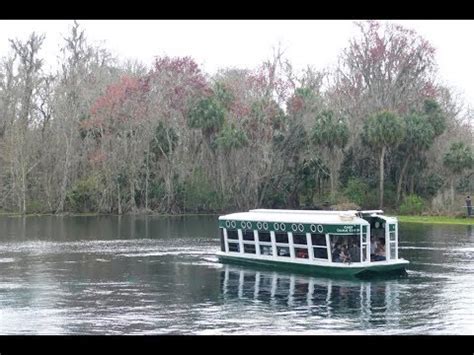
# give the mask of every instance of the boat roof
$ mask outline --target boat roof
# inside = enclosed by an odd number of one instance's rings
[[[234,213],[218,217],[221,220],[257,221],[268,222],[304,223],[333,224],[357,224],[368,225],[369,223],[362,218],[358,217],[358,213],[370,212],[371,215],[384,212],[380,210],[368,211],[345,210],[347,211],[295,210],[273,209],[254,209],[247,212]]]

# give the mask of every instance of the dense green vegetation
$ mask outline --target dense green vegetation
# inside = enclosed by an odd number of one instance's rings
[[[426,39],[401,26],[368,21],[355,24],[358,31],[341,54],[335,69],[307,67],[303,72],[296,72],[280,50],[255,69],[224,68],[212,75],[203,72],[192,58],[158,57],[151,66],[135,62],[121,62],[105,49],[88,43],[86,35],[76,22],[63,44],[57,73],[46,73],[41,51],[44,37],[33,33],[27,41],[11,40],[11,53],[5,53],[0,63],[0,211],[20,213],[125,213],[146,212],[169,213],[210,213],[261,207],[270,208],[386,208],[406,214],[420,214],[427,211],[437,214],[455,214],[463,211],[464,196],[473,192],[473,128],[470,114],[448,88],[439,83],[436,71],[435,50]]]

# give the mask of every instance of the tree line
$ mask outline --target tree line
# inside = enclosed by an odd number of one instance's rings
[[[273,56],[255,69],[225,68],[212,75],[203,72],[191,57],[157,57],[151,66],[131,61],[119,61],[106,49],[89,43],[79,24],[75,22],[62,44],[59,68],[55,73],[47,72],[40,54],[45,36],[32,33],[26,41],[10,40],[11,50],[0,62],[0,210],[22,213],[49,213],[82,212],[118,213],[151,212],[163,213],[216,212],[262,207],[271,208],[317,208],[326,206],[399,209],[408,212],[423,209],[445,213],[456,209],[458,196],[473,190],[473,127],[470,113],[452,89],[440,83],[436,69],[435,48],[415,32],[398,25],[366,21],[354,23],[357,33],[342,52],[334,69],[317,69],[310,66],[297,73],[280,48],[275,49]]]

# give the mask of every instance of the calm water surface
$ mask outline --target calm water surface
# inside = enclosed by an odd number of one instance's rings
[[[0,217],[0,334],[328,334],[474,334],[474,226],[400,224],[400,256],[411,261],[407,278],[372,281],[341,280],[262,270],[220,264],[214,254],[219,249],[216,216],[162,217],[129,216],[69,217],[44,216],[40,217]]]

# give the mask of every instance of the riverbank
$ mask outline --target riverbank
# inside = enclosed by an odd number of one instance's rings
[[[390,212],[386,215],[394,215],[398,218],[399,222],[408,223],[418,223],[443,224],[474,225],[474,217],[469,218],[463,217],[435,216],[397,216],[396,212],[390,213]],[[24,215],[12,212],[5,212],[0,212],[0,216],[11,217],[41,217],[45,216],[68,217],[88,217],[111,216],[120,216],[116,214],[90,213],[74,213],[54,214],[48,213],[40,214],[26,214]],[[174,217],[199,216],[220,215],[213,213],[194,213],[172,214],[166,214],[152,213],[131,213],[120,215],[123,216],[137,216],[141,217],[145,216],[156,217]]]
[[[474,225],[474,218],[459,217],[437,216],[397,216],[399,222],[406,223],[418,223],[441,224],[449,224],[470,225]]]

